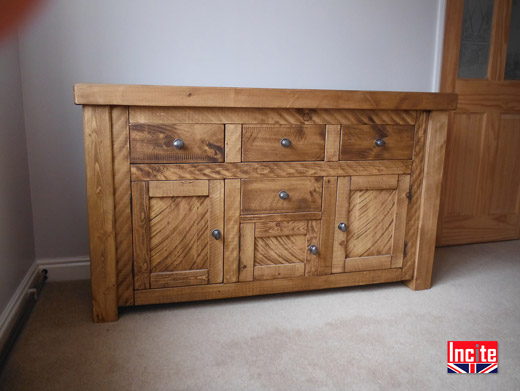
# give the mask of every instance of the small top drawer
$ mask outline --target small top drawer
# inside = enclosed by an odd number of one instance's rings
[[[242,161],[252,162],[259,161],[301,161],[324,160],[325,152],[325,125],[243,125],[242,154]]]
[[[243,179],[241,182],[241,214],[285,213],[290,212],[317,212],[321,211],[322,203],[322,195],[323,179],[320,177],[311,177],[307,178],[287,178],[265,179]]]
[[[412,159],[414,139],[414,125],[343,125],[341,132],[340,160],[382,160],[386,159],[403,160],[408,160]]]
[[[133,124],[130,127],[130,149],[131,163],[181,163],[204,162],[224,162],[224,125],[217,124]]]

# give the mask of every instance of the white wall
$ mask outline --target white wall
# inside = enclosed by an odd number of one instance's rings
[[[430,91],[437,88],[436,73],[439,18],[443,0],[149,0],[49,0],[42,3],[40,12],[22,32],[20,39],[20,51],[26,127],[27,131],[37,259],[83,255],[87,253],[87,240],[81,110],[72,104],[72,84],[78,82],[264,87]]]
[[[0,214],[0,316],[10,299],[34,261],[34,245],[29,180],[23,112],[18,52],[16,39],[8,38],[0,41]]]

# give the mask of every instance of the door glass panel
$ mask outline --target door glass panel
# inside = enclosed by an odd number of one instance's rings
[[[520,80],[520,0],[513,0],[512,5],[511,19],[509,39],[507,57],[506,64],[505,79],[512,80]]]
[[[470,78],[485,79],[487,76],[487,72],[491,32],[493,12],[493,0],[464,0],[464,7],[461,38],[461,43],[458,74],[458,78]]]

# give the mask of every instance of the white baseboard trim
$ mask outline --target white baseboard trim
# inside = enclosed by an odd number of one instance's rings
[[[31,266],[9,301],[5,309],[0,315],[0,359],[16,325],[21,316],[30,295],[35,293],[30,291],[35,283],[36,278],[43,269],[47,269],[48,273],[48,281],[60,281],[90,279],[90,260],[88,256],[80,257],[42,259],[36,260]]]
[[[47,269],[48,273],[48,281],[66,281],[88,279],[90,278],[90,260],[88,256],[82,256],[78,257],[58,258],[50,258],[40,259],[36,261],[39,269]]]
[[[26,303],[26,301],[30,294],[34,294],[29,291],[32,287],[31,285],[34,283],[36,278],[40,271],[37,262],[35,261],[28,270],[25,276],[12,296],[5,309],[0,315],[0,352],[2,352],[4,347],[10,338],[11,333],[17,322]]]

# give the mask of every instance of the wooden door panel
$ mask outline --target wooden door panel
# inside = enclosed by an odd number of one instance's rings
[[[518,239],[518,214],[508,214],[507,215],[459,217],[449,217],[444,219],[443,224],[443,245],[453,245],[461,243],[466,243],[507,240]]]
[[[489,56],[487,60],[487,72],[477,78],[461,78],[458,72],[460,47],[469,44],[465,40],[461,46],[461,33],[469,28],[462,26],[483,10],[476,9],[477,14],[465,15],[463,24],[464,0],[448,0],[446,11],[445,39],[441,85],[441,92],[456,92],[459,96],[459,104],[449,123],[446,156],[445,174],[443,180],[437,240],[438,245],[462,244],[520,238],[520,215],[519,211],[520,183],[518,150],[520,150],[520,80],[505,80],[506,55],[508,48],[512,2],[508,0],[495,0],[492,15],[491,38],[489,42]],[[479,42],[468,42],[478,46]],[[477,33],[473,38],[479,38]]]
[[[224,222],[224,184],[222,180],[194,181],[134,182],[132,186],[132,198],[134,222],[134,272],[137,289],[159,288],[222,282],[223,272],[223,240],[215,240],[211,235],[212,230],[217,229],[223,232]]]
[[[241,224],[240,263],[239,281],[245,281],[300,277],[306,275],[318,275],[319,269],[319,254],[312,254],[309,250],[309,246],[314,245],[319,246],[321,222],[320,220],[306,220],[280,221],[274,216],[272,221],[245,222]]]
[[[479,166],[481,161],[482,147],[486,122],[486,115],[483,113],[458,113],[453,115],[450,123],[452,131],[448,133],[446,156],[446,163],[450,168],[445,171],[443,194],[443,199],[450,199],[449,203],[444,204],[443,216],[472,216],[474,212],[479,183]]]
[[[519,161],[517,150],[520,145],[520,115],[491,113],[457,113],[449,134],[447,163],[450,168],[446,170],[443,191],[443,200],[441,212],[442,225],[439,229],[438,244],[445,245],[514,239],[519,237],[520,217],[518,205],[520,196]]]
[[[255,237],[255,250],[254,254],[255,258],[255,265],[260,266],[278,264],[303,263],[305,262],[305,255],[306,231],[304,234],[266,237]]]
[[[501,155],[496,163],[492,178],[494,191],[491,196],[490,211],[493,214],[518,214],[520,211],[520,151],[518,148],[520,145],[520,115],[510,115],[506,114],[501,116],[500,123],[500,128],[497,143],[497,149]]]
[[[203,269],[208,269],[208,244],[209,240],[208,229],[208,197],[162,197],[150,199],[150,249],[151,273]]]
[[[408,204],[407,192],[409,191],[410,177],[406,175],[399,176],[359,177],[346,177],[338,179],[338,192],[335,224],[337,228],[335,232],[332,273],[336,273],[393,268],[398,268],[402,266],[404,249],[406,217]],[[346,224],[346,230],[339,229],[342,223]]]
[[[351,191],[350,198],[349,222],[347,238],[347,252],[349,258],[390,254],[391,250],[395,214],[396,190],[359,190],[355,191]]]

